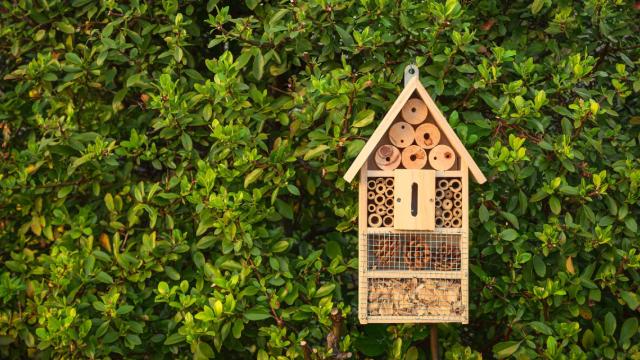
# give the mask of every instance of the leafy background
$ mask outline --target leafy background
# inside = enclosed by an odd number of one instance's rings
[[[640,3],[619,0],[449,1],[380,0],[184,1],[0,0],[0,357],[9,358],[326,358],[333,357],[415,359],[427,357],[428,327],[415,325],[359,326],[356,315],[356,187],[340,178],[401,89],[403,67],[414,61],[421,69],[421,79],[490,180],[472,189],[471,324],[440,326],[440,346],[446,359],[506,357],[533,358],[639,358],[640,263],[638,225],[640,189],[639,147],[640,101]]]

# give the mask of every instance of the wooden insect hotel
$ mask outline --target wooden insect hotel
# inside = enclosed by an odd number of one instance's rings
[[[470,172],[476,182],[483,183],[487,180],[430,96],[420,82],[416,66],[409,66],[405,71],[405,87],[343,177],[348,183],[360,172],[359,195],[359,317],[361,323],[431,323],[450,322],[469,323],[468,277],[468,180]]]

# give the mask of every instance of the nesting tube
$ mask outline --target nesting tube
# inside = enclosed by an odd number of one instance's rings
[[[392,198],[387,198],[385,202],[385,206],[388,208],[393,207],[393,205],[394,199]]]
[[[394,211],[394,208],[392,207],[388,207],[387,210],[387,215],[393,215]]]
[[[451,221],[449,220],[445,220],[444,225],[445,228],[451,228]]]
[[[390,177],[388,178],[386,178],[385,183],[386,186],[392,188],[393,188],[394,184],[394,178]]]
[[[427,155],[424,149],[416,145],[411,145],[402,151],[402,162],[403,166],[407,169],[422,169],[427,163]]]
[[[405,148],[409,146],[413,143],[415,136],[415,132],[413,128],[409,123],[403,122],[398,122],[391,126],[388,134],[390,142],[394,145],[399,148]]]
[[[462,185],[460,180],[458,179],[452,179],[451,181],[450,179],[449,186],[450,190],[454,192],[460,192],[462,188]]]
[[[387,215],[383,217],[383,225],[386,227],[392,227],[394,222],[393,220],[393,216]]]
[[[462,213],[462,210],[460,208],[456,208],[452,210],[452,213],[454,217],[461,217]]]
[[[438,188],[443,189],[447,189],[449,186],[449,181],[445,179],[440,179],[438,182]]]
[[[435,193],[436,199],[439,199],[437,200],[443,199],[445,194],[444,190],[440,189],[437,189]]]
[[[375,196],[374,202],[378,205],[384,204],[386,197],[384,195],[380,194],[379,194]]]
[[[449,199],[444,199],[442,202],[442,207],[444,210],[448,210],[452,209],[453,205],[453,202]]]
[[[426,120],[428,113],[428,109],[425,103],[420,99],[416,98],[412,98],[406,102],[401,111],[402,117],[405,121],[411,124],[416,125],[421,123]]]
[[[378,167],[382,170],[386,170],[388,171],[396,169],[401,163],[401,155],[400,150],[396,147],[392,145],[381,145],[377,150],[375,154],[374,160]]]
[[[415,138],[416,144],[425,149],[431,149],[440,143],[440,132],[438,128],[433,124],[427,123],[419,126],[415,131]]]
[[[453,196],[455,200],[461,200],[462,198],[462,193],[460,192],[454,192]]]
[[[381,205],[377,205],[376,209],[376,213],[380,215],[385,215],[386,213],[386,206],[382,204]]]
[[[386,187],[383,182],[382,184],[378,184],[376,187],[376,192],[379,194],[383,194],[385,192],[386,188]]]
[[[454,217],[451,221],[451,226],[457,228],[461,227],[462,223],[461,219],[458,217]]]
[[[443,218],[438,216],[438,217],[435,218],[435,224],[437,227],[441,227],[444,225],[444,221]]]
[[[375,197],[375,192],[371,191],[369,191],[367,195],[367,197],[369,200],[373,200]]]
[[[455,200],[453,203],[453,204],[455,208],[459,208],[463,205],[462,204],[460,200]]]
[[[368,218],[368,220],[369,226],[374,227],[380,227],[382,223],[382,218],[377,214],[370,214]]]
[[[446,145],[440,144],[431,149],[429,153],[429,163],[433,169],[441,171],[449,170],[453,166],[455,162],[456,157],[454,151],[450,147]]]
[[[376,180],[370,179],[372,180],[368,180],[367,184],[367,188],[370,190],[374,190],[376,186]]]
[[[452,213],[450,210],[444,210],[442,213],[442,217],[445,221],[450,220],[453,218]]]
[[[384,182],[384,178],[376,178],[376,185],[383,184]]]
[[[435,202],[435,207],[437,208],[441,208],[442,206],[442,201],[438,199]]]
[[[442,209],[440,208],[436,208],[435,211],[435,216],[437,217],[441,217],[442,215]]]
[[[376,205],[374,204],[368,204],[368,212],[371,213],[375,212],[376,208]]]
[[[393,188],[387,188],[386,192],[385,190],[385,195],[390,198],[393,198],[394,194],[394,192]]]
[[[453,192],[449,190],[446,190],[445,193],[445,199],[453,199]]]

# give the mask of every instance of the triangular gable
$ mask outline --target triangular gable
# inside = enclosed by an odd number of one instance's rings
[[[394,121],[404,105],[415,91],[424,102],[432,115],[435,122],[441,130],[443,134],[449,141],[454,150],[462,157],[466,160],[469,170],[477,183],[482,184],[487,180],[456,134],[419,80],[419,76],[414,76],[407,84],[383,119],[347,171],[343,177],[347,182],[351,182],[357,173],[367,160]]]

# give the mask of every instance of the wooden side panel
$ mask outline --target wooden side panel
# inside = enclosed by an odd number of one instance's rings
[[[394,197],[394,228],[400,230],[435,230],[435,170],[418,170],[396,169],[394,172],[394,186],[395,190]]]
[[[368,284],[366,275],[367,263],[367,240],[366,236],[367,222],[367,170],[368,168],[365,162],[360,170],[360,181],[358,186],[359,192],[359,202],[358,225],[359,262],[358,266],[359,280],[358,317],[361,324],[367,324]]]
[[[461,281],[462,299],[462,303],[464,307],[464,311],[462,315],[462,324],[468,324],[469,320],[469,220],[468,216],[469,198],[469,180],[469,170],[467,160],[463,158],[461,162],[462,182],[462,232],[460,248],[461,248],[461,270],[462,276]]]

